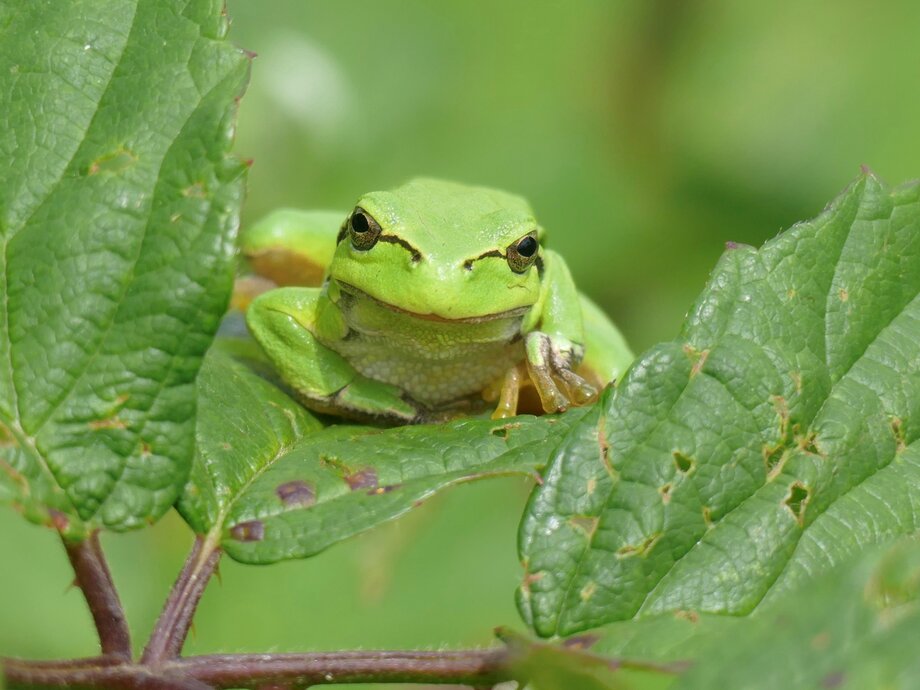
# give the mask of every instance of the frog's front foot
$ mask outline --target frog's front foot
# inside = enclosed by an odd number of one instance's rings
[[[525,336],[525,346],[527,366],[530,377],[539,395],[544,411],[548,413],[564,411],[573,405],[583,405],[594,401],[597,396],[597,389],[574,371],[583,356],[583,347],[565,339],[555,338],[544,332],[534,331]]]

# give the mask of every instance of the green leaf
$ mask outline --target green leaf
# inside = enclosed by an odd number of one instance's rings
[[[712,642],[715,653],[706,655],[674,686],[674,690],[699,690],[724,687],[736,690],[766,690],[776,688],[791,690],[831,689],[836,690],[866,690],[888,688],[914,688],[920,686],[920,659],[916,651],[916,641],[920,635],[920,603],[918,597],[920,582],[920,545],[912,538],[881,550],[875,548],[823,575],[780,602],[764,609],[745,623],[742,634],[726,634]]]
[[[229,156],[235,107],[248,73],[248,58],[224,40],[226,21],[218,0],[76,0],[66,3],[36,0],[4,4],[0,12],[0,155],[0,381],[0,498],[11,500],[32,520],[52,524],[73,538],[100,526],[122,531],[156,519],[175,502],[187,475],[193,453],[196,375],[231,290],[234,240],[243,188],[244,166]]]
[[[274,386],[228,355],[221,340],[217,342],[206,358],[198,378],[198,415],[196,429],[196,455],[186,488],[177,506],[184,518],[197,533],[205,534],[215,525],[223,525],[231,508],[242,493],[256,477],[306,435],[318,431],[322,426],[309,412]]]
[[[443,488],[476,479],[513,474],[533,475],[551,455],[560,435],[592,410],[577,409],[555,418],[520,417],[509,420],[464,419],[441,425],[417,426],[385,430],[366,427],[334,426],[315,432],[320,424],[285,394],[224,353],[211,352],[199,380],[198,454],[178,510],[198,534],[208,533],[232,558],[249,563],[267,563],[311,556],[341,540],[403,514]]]
[[[920,516],[915,499],[920,485],[920,315],[920,184],[890,190],[866,173],[815,220],[795,226],[760,248],[730,247],[689,316],[681,337],[645,352],[620,383],[603,414],[582,434],[595,437],[592,443],[562,445],[532,497],[521,526],[520,549],[527,573],[518,597],[522,613],[540,635],[567,634],[619,620],[671,610],[741,615],[868,545],[915,530]]]
[[[508,647],[510,656],[509,666],[513,677],[532,690],[627,690],[635,686],[623,678],[623,673],[614,661],[585,651],[583,646],[589,646],[594,641],[571,638],[560,644],[552,644],[536,642],[505,629],[498,629],[497,634]]]

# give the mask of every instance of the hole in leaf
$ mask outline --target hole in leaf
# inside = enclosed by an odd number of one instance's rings
[[[713,527],[714,523],[712,517],[712,512],[711,508],[707,506],[703,506],[702,511],[703,518],[704,522],[708,529]]]
[[[618,558],[624,558],[636,556],[646,556],[652,550],[654,546],[661,537],[661,533],[654,533],[637,545],[626,545],[617,550],[616,554]]]
[[[695,466],[695,462],[693,459],[679,451],[674,451],[673,455],[678,471],[684,474],[687,474],[693,470]]]
[[[810,490],[803,484],[799,482],[795,482],[790,487],[789,493],[784,501],[785,505],[789,508],[796,520],[800,525],[804,524],[804,517],[805,511],[810,495]]]
[[[662,502],[665,504],[669,503],[671,499],[672,483],[667,483],[658,488],[658,490],[662,498]]]
[[[784,444],[781,442],[775,445],[765,445],[762,450],[763,457],[767,474],[769,479],[775,478],[782,466],[786,448]]]

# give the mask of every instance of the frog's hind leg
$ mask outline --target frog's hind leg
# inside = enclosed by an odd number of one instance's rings
[[[240,250],[254,272],[280,286],[317,287],[321,285],[326,269],[331,261],[337,243],[336,239],[346,213],[334,211],[308,211],[285,208],[276,210],[244,230],[240,240]]]
[[[585,348],[584,356],[577,370],[580,375],[599,388],[620,379],[633,360],[634,356],[621,333],[602,310],[586,296],[579,294],[584,326]]]
[[[403,424],[417,422],[422,412],[411,402],[403,398],[401,391],[393,386],[369,379],[357,372],[343,357],[320,341],[316,334],[321,332],[332,340],[344,337],[347,329],[337,309],[328,300],[321,289],[288,287],[273,290],[255,298],[247,313],[247,323],[252,334],[262,347],[283,380],[301,399],[306,406],[321,412],[329,412],[356,419],[391,424]]]

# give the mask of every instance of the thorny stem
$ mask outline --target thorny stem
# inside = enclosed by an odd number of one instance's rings
[[[316,685],[351,683],[397,683],[460,684],[487,687],[512,678],[507,662],[508,655],[506,649],[431,652],[394,651],[372,652],[338,652],[307,654],[215,655],[168,661],[155,666],[126,664],[99,666],[46,664],[9,660],[5,662],[6,681],[12,688],[58,688],[87,687],[118,690],[129,688],[172,688],[193,690],[199,688],[262,688],[267,687],[304,688]]]
[[[215,540],[197,536],[194,545],[178,578],[172,589],[141,659],[142,664],[156,664],[178,658],[189,632],[195,611],[207,585],[216,568],[220,558],[221,552]]]
[[[52,662],[0,659],[3,675],[8,686],[17,689],[81,688],[97,690],[217,690],[232,688],[297,690],[325,684],[408,683],[467,685],[480,690],[515,678],[516,655],[513,647],[450,651],[381,651],[325,652],[301,654],[266,654],[210,655],[179,659],[198,602],[220,559],[217,536],[198,538],[172,590],[140,662],[132,662],[126,621],[96,534],[84,541],[64,543],[98,628],[103,655],[99,657]],[[606,659],[611,668],[629,668],[674,675],[686,669],[686,663],[658,664]]]
[[[75,574],[75,584],[82,590],[99,636],[102,655],[128,660],[131,656],[131,643],[126,618],[100,545],[98,531],[94,531],[88,538],[81,541],[73,541],[63,540],[65,549]]]

